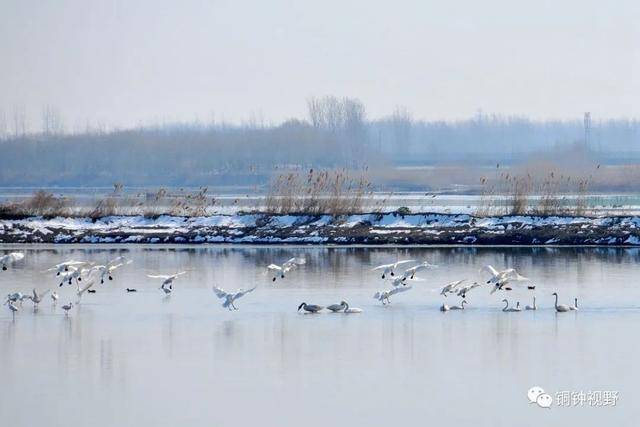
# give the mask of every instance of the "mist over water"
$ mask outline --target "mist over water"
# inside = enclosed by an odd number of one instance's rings
[[[510,425],[517,419],[548,425],[564,422],[589,426],[616,422],[622,424],[638,414],[637,374],[630,367],[639,348],[630,335],[631,326],[640,319],[640,291],[635,285],[640,257],[639,249],[571,248],[503,248],[250,247],[28,246],[24,263],[0,274],[0,293],[58,287],[56,278],[40,272],[64,259],[89,259],[100,263],[121,254],[135,261],[115,274],[115,281],[96,286],[96,294],[86,294],[68,318],[46,300],[35,314],[27,300],[13,322],[9,310],[0,311],[0,413],[11,414],[12,426],[31,426],[67,418],[69,425],[175,425],[179,423],[222,425],[260,423],[283,425],[369,424],[408,423],[427,418],[432,422],[477,422],[481,424]],[[533,280],[539,309],[535,312],[502,313],[501,298],[531,304],[531,291],[516,291],[492,297],[484,287],[468,294],[469,307],[462,312],[440,313],[438,307],[445,300],[433,290],[450,280],[479,280],[478,268],[486,264],[514,267]],[[397,258],[427,259],[440,267],[423,274],[427,281],[414,284],[414,290],[392,297],[392,305],[383,308],[371,295],[385,285],[371,267]],[[542,387],[555,398],[555,391],[617,390],[620,397],[616,408],[541,408],[528,403],[526,392],[534,384]],[[365,311],[358,315],[330,314],[306,315],[295,312],[300,301],[328,305],[343,299]],[[210,290],[214,283],[229,290],[258,283],[257,290],[238,301],[239,312],[226,312]],[[266,264],[283,261],[294,255],[307,257],[307,264],[274,285],[264,273]],[[148,274],[180,271],[189,272],[175,283],[173,295],[166,299]],[[574,296],[579,298],[580,312],[555,314],[551,293],[558,290],[561,303],[571,303]],[[62,303],[77,299],[70,286],[59,288]],[[34,403],[40,409],[31,411],[14,410]],[[137,293],[125,293],[126,286],[139,289]]]

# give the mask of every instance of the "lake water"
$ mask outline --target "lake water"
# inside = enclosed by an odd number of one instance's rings
[[[635,366],[640,347],[637,336],[640,319],[640,250],[607,248],[496,248],[250,247],[32,246],[19,248],[27,253],[24,261],[0,275],[0,293],[57,287],[57,278],[41,271],[68,258],[102,262],[121,254],[135,261],[116,272],[115,280],[99,286],[65,317],[59,305],[77,299],[69,285],[59,289],[62,296],[57,308],[53,308],[48,297],[35,314],[28,300],[14,320],[6,306],[0,312],[0,426],[143,426],[205,425],[209,426],[274,425],[420,425],[473,423],[477,425],[637,425],[640,372]],[[461,279],[480,280],[480,266],[515,267],[534,280],[539,309],[535,312],[502,313],[502,295],[489,295],[486,287],[469,293],[469,306],[462,312],[441,313],[438,309],[444,298],[432,291],[445,282]],[[421,275],[427,280],[415,284],[411,291],[392,297],[392,305],[384,307],[371,296],[385,285],[371,267],[400,258],[431,260],[440,267]],[[616,407],[557,407],[556,392],[617,391]],[[295,311],[301,301],[326,305],[343,299],[365,311],[359,315],[331,314],[305,315]],[[292,256],[306,256],[308,264],[274,285],[264,273],[266,264],[285,260]],[[258,289],[237,302],[238,312],[223,310],[211,289],[213,283],[228,289],[258,285]],[[167,299],[147,274],[172,272],[187,270],[174,286],[174,293]],[[544,388],[555,400],[550,410],[528,403],[527,390],[534,385]],[[557,314],[553,308],[552,292],[559,291],[562,304],[578,297],[581,311]],[[510,300],[530,305],[532,292],[515,290],[506,294]],[[137,287],[138,293],[126,293],[125,287]]]

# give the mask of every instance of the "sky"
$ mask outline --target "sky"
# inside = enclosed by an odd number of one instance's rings
[[[255,121],[273,123],[306,115],[306,100],[312,96],[334,95],[358,98],[366,105],[368,118],[378,118],[392,112],[396,106],[406,107],[417,120],[453,120],[471,117],[479,110],[496,114],[561,119],[580,118],[584,111],[591,111],[594,118],[640,118],[640,4],[637,0],[601,1],[583,0],[527,1],[505,0],[426,0],[366,1],[328,0],[313,2],[276,0],[262,1],[224,0],[0,0],[0,109],[9,118],[14,110],[24,108],[31,127],[40,126],[42,107],[51,104],[60,112],[68,129],[79,128],[89,123],[120,127],[172,121]]]

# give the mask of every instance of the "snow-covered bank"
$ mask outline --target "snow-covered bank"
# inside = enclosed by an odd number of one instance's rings
[[[640,217],[561,217],[511,216],[477,217],[465,214],[415,214],[402,216],[397,214],[365,214],[335,217],[327,216],[253,215],[218,215],[203,217],[187,217],[161,216],[153,219],[140,216],[111,216],[94,221],[88,218],[33,218],[0,220],[0,243],[248,243],[271,244],[291,243],[320,244],[431,244],[492,245],[498,244],[533,245],[640,245]]]

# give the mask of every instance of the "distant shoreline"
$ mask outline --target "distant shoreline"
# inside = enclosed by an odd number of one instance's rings
[[[57,217],[53,218],[32,217],[0,220],[0,244],[38,243],[109,244],[119,243],[142,244],[201,244],[205,243],[275,245],[289,244],[376,245],[461,245],[495,246],[499,245],[522,246],[640,246],[640,216],[591,217],[553,216],[544,217],[527,215],[478,217],[465,214],[444,214],[428,213],[401,215],[396,213],[349,215],[336,217],[331,216],[242,214],[194,217],[161,216],[153,218],[141,216],[111,216],[98,219]]]

